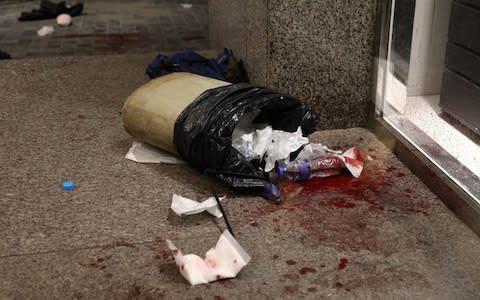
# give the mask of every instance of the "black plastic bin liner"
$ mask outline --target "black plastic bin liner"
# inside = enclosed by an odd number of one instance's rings
[[[267,179],[266,175],[260,168],[259,164],[250,162],[232,146],[232,133],[243,114],[255,110],[261,110],[253,123],[268,123],[275,129],[290,132],[295,132],[298,126],[302,126],[302,131],[306,136],[315,131],[317,117],[310,106],[288,95],[275,92],[267,88],[253,86],[246,83],[238,83],[205,91],[188,106],[184,110],[176,120],[174,128],[174,143],[179,155],[197,169],[201,171],[208,171],[232,187],[240,189],[248,189],[261,188]]]

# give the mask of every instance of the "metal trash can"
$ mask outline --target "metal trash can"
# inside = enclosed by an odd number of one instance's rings
[[[190,73],[176,72],[152,80],[138,88],[127,100],[123,107],[122,114],[122,118],[123,124],[127,132],[138,141],[150,144],[156,146],[177,155],[177,153],[174,143],[174,130],[175,122],[182,111],[199,96],[206,90],[223,86],[230,85],[230,83]]]

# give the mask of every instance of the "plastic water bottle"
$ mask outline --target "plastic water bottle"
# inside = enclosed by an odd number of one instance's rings
[[[331,169],[344,167],[342,161],[338,158],[334,156],[326,156],[328,157],[323,157],[310,160],[305,160],[293,161],[289,163],[278,166],[283,169],[287,172],[304,172],[305,169],[310,169],[311,171],[321,169]]]
[[[298,169],[298,172],[289,172],[285,166],[286,165],[281,165],[277,166],[275,170],[277,175],[281,179],[286,179],[294,181],[305,181],[315,177],[327,177],[337,175],[343,172],[341,167],[336,168],[322,169],[312,170],[303,164],[304,167]]]

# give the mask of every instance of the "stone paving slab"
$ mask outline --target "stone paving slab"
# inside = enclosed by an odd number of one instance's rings
[[[76,57],[73,69],[71,57],[0,61],[1,86],[0,106],[10,103],[0,120],[0,235],[0,299],[89,299],[93,298],[188,299],[277,299],[281,298],[386,299],[476,299],[480,292],[480,240],[368,130],[361,128],[315,132],[310,139],[339,150],[358,144],[375,159],[368,162],[361,177],[356,179],[346,174],[326,179],[317,179],[302,183],[282,183],[281,188],[285,201],[280,206],[270,203],[257,196],[239,194],[215,184],[219,193],[227,195],[224,206],[239,242],[252,257],[252,261],[236,279],[192,287],[181,277],[163,241],[169,237],[186,253],[202,254],[214,244],[226,226],[222,219],[215,220],[207,214],[184,218],[177,217],[169,210],[171,194],[178,193],[198,200],[211,195],[211,186],[206,177],[186,165],[139,165],[123,158],[132,140],[122,128],[117,112],[130,93],[146,80],[143,72],[148,55],[117,55],[109,56]],[[68,177],[78,182],[78,189],[70,193],[60,190],[60,183]],[[73,110],[70,116],[56,106],[62,98]],[[48,118],[42,118],[42,105],[49,108]],[[78,118],[77,107],[82,107],[85,118]],[[28,104],[39,113],[28,113]],[[22,108],[14,109],[16,99]]]

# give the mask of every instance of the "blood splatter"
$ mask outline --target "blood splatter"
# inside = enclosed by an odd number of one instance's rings
[[[282,275],[286,278],[292,280],[298,280],[298,279],[300,276],[296,273],[288,273],[284,275]]]
[[[357,228],[363,229],[367,228],[367,224],[363,222],[358,222],[356,225]]]
[[[291,295],[296,293],[298,291],[298,287],[296,286],[285,286],[285,291],[286,293]]]
[[[205,261],[208,266],[208,267],[213,269],[217,267],[217,265],[216,261],[215,261],[210,258],[206,258]]]
[[[279,257],[277,254],[273,255],[272,259],[273,258],[274,259],[278,259]]]
[[[299,228],[299,234],[295,237],[299,242],[308,247],[316,247],[320,245],[332,247],[342,252],[366,250],[376,253],[380,253],[388,255],[396,252],[396,244],[393,238],[380,234],[383,224],[392,217],[392,210],[401,213],[428,213],[427,208],[431,205],[428,201],[420,202],[398,191],[403,191],[407,186],[401,187],[392,178],[400,171],[392,166],[387,168],[391,174],[387,173],[382,161],[368,161],[359,179],[346,172],[340,175],[326,178],[315,178],[305,182],[294,182],[288,181],[280,182],[280,188],[285,201],[280,205],[264,202],[251,211],[253,219],[259,221],[264,219],[268,214],[276,214],[264,220],[278,219],[278,214],[283,216],[275,225],[284,224],[288,227],[294,226]],[[289,234],[282,226],[280,234]],[[278,232],[279,226],[274,226],[272,230]]]
[[[138,284],[134,284],[129,290],[129,295],[132,297],[139,297],[142,293],[144,290],[145,289],[141,286],[136,285]]]
[[[363,172],[360,178],[355,178],[348,174],[341,175],[324,178],[316,178],[306,182],[302,186],[302,195],[310,195],[313,193],[329,193],[340,192],[359,198],[365,198],[365,193],[368,191],[377,191],[380,187],[380,174]]]
[[[358,147],[355,147],[353,148],[354,158],[361,161],[364,161],[368,159],[368,154],[363,151],[363,150]]]
[[[225,288],[231,289],[235,287],[235,285],[233,281],[231,280],[225,279],[227,280],[221,280],[217,282]]]
[[[315,273],[317,272],[316,269],[308,267],[303,267],[299,270],[299,274],[304,275],[308,273]]]
[[[322,206],[330,206],[338,208],[351,208],[355,207],[355,203],[351,202],[348,202],[342,199],[336,199],[332,200],[322,200],[318,203]]]
[[[344,286],[345,285],[339,282],[336,282],[335,285],[336,288],[343,288]]]
[[[178,249],[173,249],[172,252],[174,256],[178,255],[178,251],[179,253]]]
[[[157,260],[165,259],[169,259],[173,258],[171,252],[166,252],[168,251],[161,250],[159,253],[154,256],[154,259],[159,259]],[[151,249],[154,250],[156,251],[156,249]]]
[[[311,288],[307,288],[307,291],[312,293],[317,292],[317,288],[313,287],[309,287]]]
[[[90,259],[90,261],[86,263],[80,263],[80,265],[87,267],[95,268],[101,270],[103,270],[107,268],[107,267],[105,264],[106,260],[109,260],[111,257],[111,255],[107,255],[109,256],[102,257],[95,259]]]
[[[297,263],[293,260],[288,260],[285,262],[289,265],[294,265]]]
[[[388,166],[390,167],[386,168],[386,172],[392,172],[396,170],[397,168],[393,166]]]
[[[400,172],[395,175],[399,178],[404,177],[407,175],[405,173],[401,172]]]
[[[254,221],[253,221],[249,223],[250,225],[251,226],[256,227],[257,225],[258,224]]]
[[[345,269],[349,261],[347,261],[349,260],[345,258],[341,258],[338,265],[338,270],[340,270]]]
[[[349,157],[345,156],[344,158],[347,165],[348,164],[354,167],[358,168],[362,166],[363,166],[363,162],[362,162],[359,160],[353,159]]]
[[[79,117],[77,118],[82,119],[86,119],[86,116],[82,114],[81,114],[77,116]]]
[[[214,298],[214,300],[224,300],[224,298],[220,296],[215,295]]]

